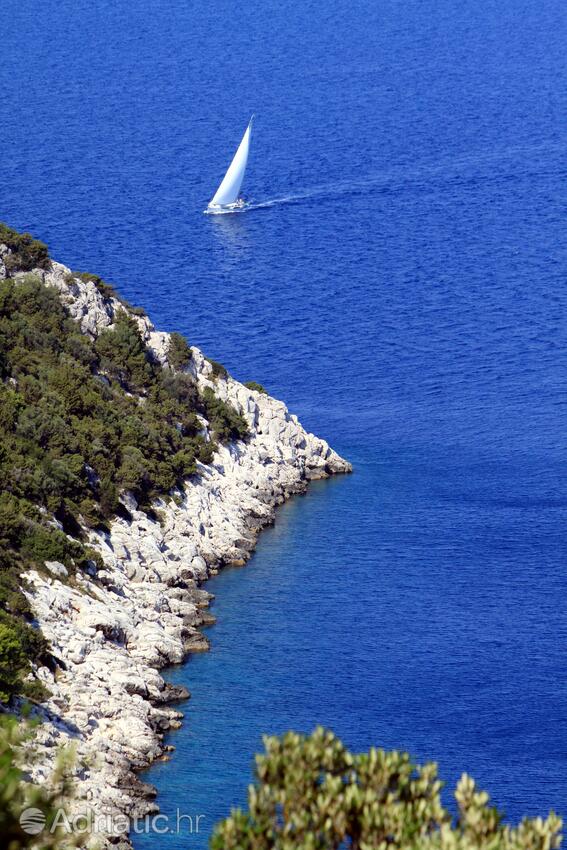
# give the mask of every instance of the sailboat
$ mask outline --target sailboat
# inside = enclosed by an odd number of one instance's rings
[[[254,116],[252,116],[232,161],[217,191],[209,203],[205,212],[210,214],[232,212],[246,207],[244,199],[238,197],[244,176],[249,152],[252,123]]]

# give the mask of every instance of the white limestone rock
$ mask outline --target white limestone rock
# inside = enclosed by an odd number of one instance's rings
[[[45,565],[48,570],[55,576],[59,578],[66,578],[68,575],[68,571],[66,567],[61,563],[57,561],[45,561]]]

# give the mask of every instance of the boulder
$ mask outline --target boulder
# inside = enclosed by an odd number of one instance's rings
[[[52,574],[58,578],[68,578],[68,571],[66,567],[61,563],[57,561],[46,561],[45,566]]]

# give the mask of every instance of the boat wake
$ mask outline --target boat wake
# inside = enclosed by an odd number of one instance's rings
[[[307,191],[303,193],[290,195],[261,201],[251,201],[234,208],[220,208],[216,209],[208,207],[203,211],[205,214],[214,216],[239,214],[260,209],[265,209],[280,205],[295,204],[308,199],[332,194],[328,187],[325,189]]]
[[[221,215],[242,213],[285,205],[294,205],[315,198],[329,198],[336,197],[356,191],[358,187],[349,184],[348,186],[329,186],[303,191],[305,192],[259,201],[252,200],[236,208],[224,209],[216,209],[208,208],[204,210],[205,214],[212,215]]]
[[[546,146],[510,147],[500,151],[473,154],[421,163],[414,167],[401,166],[379,174],[366,176],[359,179],[338,182],[307,188],[296,193],[270,199],[256,201],[252,199],[239,208],[218,211],[209,209],[205,211],[213,214],[240,213],[286,205],[293,205],[315,200],[331,200],[348,195],[367,194],[372,189],[375,195],[397,195],[401,192],[427,192],[436,187],[450,190],[456,188],[472,188],[485,181],[507,181],[534,171],[533,154],[543,149],[565,152],[565,145]]]
[[[290,195],[258,202],[252,201],[247,205],[247,209],[252,209],[250,210],[269,208],[275,206],[298,203],[305,200],[325,193],[322,191],[313,190],[298,194]]]

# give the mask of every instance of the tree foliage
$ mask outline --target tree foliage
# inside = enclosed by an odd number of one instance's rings
[[[0,281],[0,473],[3,486],[0,501],[0,609],[7,617],[0,632],[0,701],[17,692],[24,672],[42,657],[46,647],[38,645],[24,663],[15,646],[22,635],[16,619],[30,620],[31,612],[21,589],[20,574],[32,567],[41,569],[45,561],[61,561],[70,571],[87,566],[96,558],[81,540],[83,526],[103,527],[120,508],[118,495],[125,490],[131,491],[142,506],[149,506],[153,498],[171,491],[197,470],[197,462],[210,462],[216,444],[204,440],[199,414],[209,416],[214,438],[219,441],[246,437],[246,423],[231,406],[217,399],[212,391],[200,395],[191,376],[159,365],[143,342],[134,318],[119,310],[113,327],[103,331],[93,343],[68,315],[57,294],[32,275]]]
[[[225,378],[228,376],[228,372],[225,366],[217,361],[210,358],[207,358],[212,368],[212,373],[214,378]]]
[[[255,381],[249,381],[244,383],[244,386],[249,389],[253,390],[262,394],[267,394],[267,392],[263,385]]]
[[[12,252],[6,256],[4,260],[8,274],[15,270],[29,271],[34,268],[46,269],[50,261],[47,246],[43,243],[35,239],[28,233],[19,233],[6,225],[0,222],[0,244],[5,244]]]
[[[265,753],[256,757],[256,783],[249,787],[248,811],[233,810],[231,816],[217,826],[211,842],[212,850],[376,850],[505,850],[552,850],[559,847],[561,820],[551,813],[547,819],[524,819],[518,827],[505,826],[497,810],[489,805],[488,793],[478,791],[471,777],[463,775],[455,792],[458,814],[455,820],[444,807],[441,800],[442,785],[435,764],[414,765],[406,753],[370,749],[369,753],[351,754],[330,731],[318,727],[310,737],[290,732],[281,737],[264,737]]]
[[[113,327],[102,332],[94,343],[82,336],[54,293],[34,278],[0,282],[0,348],[3,354],[0,393],[0,464],[6,491],[15,498],[40,506],[58,518],[66,530],[73,520],[100,509],[99,521],[112,513],[100,505],[101,490],[109,506],[115,502],[113,490],[131,489],[143,504],[167,491],[193,471],[205,444],[197,414],[210,414],[212,428],[219,441],[247,436],[246,422],[226,403],[219,400],[210,389],[201,398],[190,375],[176,374],[154,362],[138,331],[135,321],[125,313],[119,313]],[[63,554],[52,551],[53,558]]]
[[[231,440],[242,439],[248,436],[248,427],[244,418],[230,405],[219,398],[210,387],[206,387],[203,393],[203,400],[206,412],[206,416],[214,432],[220,440],[224,442]]]
[[[29,722],[21,722],[11,715],[0,715],[0,834],[4,850],[60,850],[73,847],[82,842],[83,834],[69,835],[57,824],[63,822],[58,813],[64,811],[64,803],[70,789],[66,777],[73,756],[68,752],[60,752],[55,772],[50,779],[51,790],[26,781],[20,765],[24,752],[29,759],[29,749],[33,746],[34,726]],[[38,825],[39,835],[30,830],[35,821]]]
[[[181,370],[187,367],[191,359],[192,355],[191,349],[187,341],[183,335],[173,331],[170,335],[170,341],[168,353],[168,359],[171,365],[176,369]]]

